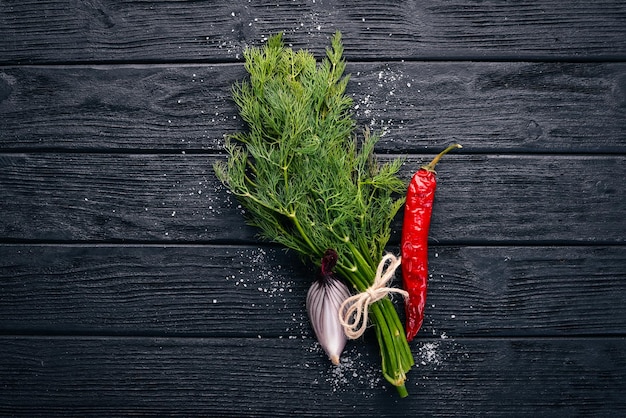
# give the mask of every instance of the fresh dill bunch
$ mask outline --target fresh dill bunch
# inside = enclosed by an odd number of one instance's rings
[[[355,133],[356,123],[352,111],[353,101],[345,92],[349,77],[344,75],[345,65],[341,36],[338,31],[332,38],[324,59],[319,64],[311,53],[301,50],[297,52],[284,46],[281,33],[270,37],[263,48],[252,47],[244,50],[245,66],[250,78],[234,85],[233,96],[248,130],[228,136],[225,147],[229,159],[214,164],[216,174],[238,199],[245,210],[248,223],[259,228],[262,237],[286,246],[318,265],[327,249],[334,249],[338,254],[337,272],[362,293],[373,283],[376,270],[390,236],[390,223],[404,203],[405,183],[397,175],[403,161],[399,158],[381,165],[374,156],[374,149],[379,137],[365,130],[360,140]],[[383,357],[383,374],[394,385],[404,388],[404,374],[414,362],[401,325],[389,298],[371,305],[374,322],[385,322],[377,331]]]
[[[249,79],[234,86],[233,95],[242,117],[249,127],[248,131],[235,134],[227,138],[228,163],[218,162],[215,167],[218,176],[238,198],[247,213],[249,223],[259,228],[264,238],[280,243],[319,264],[325,249],[331,248],[338,252],[341,267],[350,270],[356,269],[355,248],[375,270],[389,239],[391,222],[404,202],[404,198],[394,196],[406,190],[406,184],[396,176],[402,162],[399,158],[387,164],[379,164],[373,153],[378,137],[366,130],[360,144],[354,133],[356,124],[352,112],[352,99],[344,93],[349,77],[343,76],[345,65],[340,35],[336,33],[324,60],[318,65],[312,54],[284,47],[281,34],[270,37],[265,48],[249,48],[244,53]],[[352,284],[360,291],[367,287],[367,282]]]

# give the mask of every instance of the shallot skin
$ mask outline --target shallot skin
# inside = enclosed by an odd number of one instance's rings
[[[333,250],[327,250],[322,261],[322,266],[319,276],[309,289],[307,294],[306,305],[309,318],[318,341],[334,365],[338,365],[340,361],[340,356],[347,342],[347,338],[342,325],[339,320],[339,311],[343,302],[351,296],[348,287],[333,274],[332,270],[337,260],[337,253]]]

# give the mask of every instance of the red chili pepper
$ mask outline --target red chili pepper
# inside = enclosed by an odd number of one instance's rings
[[[427,289],[428,267],[428,236],[433,203],[436,186],[436,174],[434,167],[445,154],[454,149],[462,147],[458,144],[453,144],[439,154],[428,164],[420,168],[414,175],[408,187],[404,215],[401,244],[403,287],[410,294],[405,304],[406,314],[406,332],[407,340],[411,341],[419,330],[423,322]]]

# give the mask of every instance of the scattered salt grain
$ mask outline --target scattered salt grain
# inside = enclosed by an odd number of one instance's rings
[[[435,342],[428,342],[422,344],[419,348],[418,355],[421,360],[421,364],[424,365],[432,364],[437,365],[441,365],[441,358],[438,350],[439,348],[439,343]]]
[[[341,393],[349,391],[353,392],[356,386],[367,390],[377,388],[381,383],[382,379],[378,363],[359,352],[352,350],[344,351],[339,365],[335,366],[328,363],[327,368],[323,372],[326,383],[330,385],[332,391]],[[374,392],[367,391],[363,393],[366,396],[372,396]]]

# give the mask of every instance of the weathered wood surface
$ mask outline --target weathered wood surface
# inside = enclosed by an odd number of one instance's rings
[[[170,1],[166,2],[88,1],[53,0],[39,1],[3,0],[0,18],[0,63],[64,62],[154,62],[224,60],[240,59],[241,50],[249,44],[259,44],[271,34],[284,31],[293,46],[320,52],[326,47],[328,36],[339,29],[345,34],[348,59],[494,59],[623,59],[626,55],[626,7],[622,1],[601,0],[592,2],[551,0],[507,2],[496,1],[375,1],[345,2],[329,0],[311,1],[301,0],[285,2],[275,1],[241,2],[224,1],[200,2]]]
[[[4,332],[27,334],[31,333],[121,335],[164,335],[218,337],[313,338],[304,309],[305,295],[314,274],[309,267],[294,261],[293,255],[275,247],[182,245],[1,245],[0,250],[0,293],[4,297],[0,320]],[[426,337],[507,337],[605,335],[619,336],[626,326],[626,311],[614,307],[621,306],[626,288],[624,273],[626,253],[621,247],[584,246],[530,247],[500,246],[434,246],[430,258],[429,305],[422,333]]]
[[[0,232],[7,240],[146,241],[236,242],[254,240],[257,231],[243,224],[242,211],[213,174],[212,165],[219,157],[191,154],[37,154],[0,154],[0,183],[5,197]],[[441,242],[569,242],[624,243],[624,232],[626,157],[620,155],[582,156],[554,155],[449,155],[440,167],[438,192],[431,230],[433,238]],[[403,176],[408,178],[428,157],[411,156],[406,162]]]
[[[3,374],[3,401],[0,407],[1,414],[25,412],[30,416],[83,416],[87,414],[103,415],[256,416],[465,416],[495,411],[501,416],[529,416],[541,411],[541,416],[611,416],[626,407],[623,395],[626,372],[625,340],[621,338],[573,339],[452,339],[422,340],[413,342],[418,365],[410,373],[408,386],[414,398],[401,399],[377,377],[378,369],[372,366],[377,356],[372,345],[347,348],[348,361],[336,369],[323,360],[318,345],[309,339],[222,338],[83,337],[69,338],[47,337],[6,337],[0,363]]]
[[[434,150],[455,138],[464,144],[465,152],[624,152],[626,144],[626,66],[622,63],[549,63],[501,62],[478,63],[456,62],[406,62],[402,63],[359,63],[347,65],[351,80],[348,91],[354,97],[355,113],[361,126],[367,126],[384,135],[378,148],[382,152],[411,152],[422,149]],[[213,151],[221,149],[224,135],[244,128],[230,97],[231,85],[245,76],[242,64],[221,65],[133,66],[106,66],[8,67],[0,69],[0,147],[11,150],[27,150],[128,151],[139,150]]]
[[[620,416],[626,415],[626,315],[622,307],[626,291],[626,170],[626,3],[622,1],[446,1],[341,2],[328,0],[276,2],[150,2],[54,0],[36,1],[0,0],[0,416],[45,416],[193,415],[204,416]],[[304,296],[313,273],[292,254],[255,238],[256,231],[243,224],[241,210],[212,174],[211,164],[222,157],[223,136],[244,128],[230,97],[230,85],[244,77],[242,50],[281,30],[289,44],[322,55],[334,30],[343,31],[355,115],[360,123],[384,134],[377,148],[381,158],[405,157],[404,178],[453,139],[465,146],[441,162],[431,236],[429,297],[424,328],[411,345],[417,365],[409,374],[409,398],[400,400],[379,374],[379,357],[372,334],[349,346],[340,368],[332,368],[314,339],[304,311]],[[389,250],[397,252],[401,216],[397,217]]]

